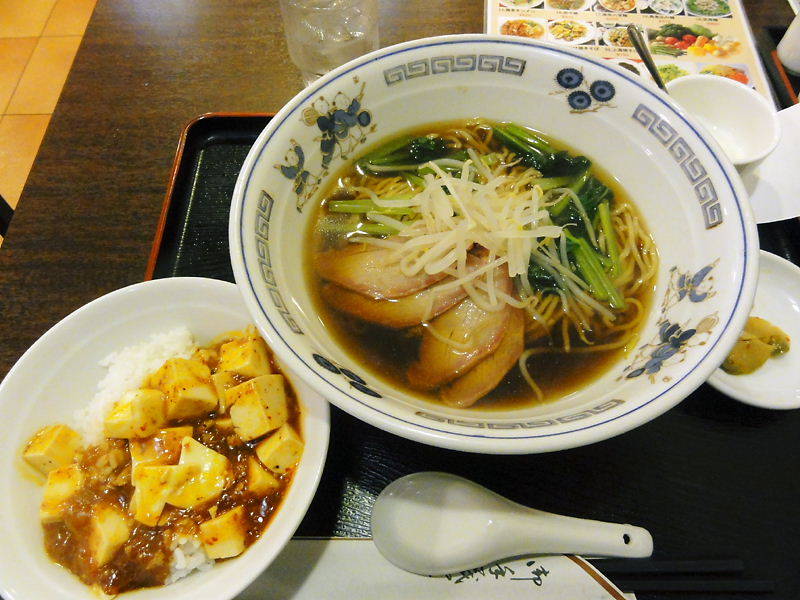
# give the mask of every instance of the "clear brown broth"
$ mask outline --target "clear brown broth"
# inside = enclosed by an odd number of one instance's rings
[[[438,403],[436,392],[425,392],[408,386],[406,372],[417,356],[421,338],[409,330],[396,330],[365,322],[334,309],[321,297],[321,286],[324,280],[318,276],[313,267],[313,254],[326,242],[316,230],[316,224],[325,211],[324,199],[314,209],[316,214],[310,219],[306,236],[304,268],[313,304],[317,314],[336,342],[367,374],[413,396]],[[576,353],[546,353],[532,356],[527,363],[530,372],[543,394],[543,403],[555,401],[577,391],[603,375],[636,344],[632,343],[627,347],[603,351]],[[498,386],[471,407],[483,410],[501,410],[518,409],[539,403],[517,367],[510,370]],[[613,191],[616,199],[629,199],[627,194],[616,179],[592,160],[592,173]],[[465,122],[459,121],[432,124],[397,133],[395,137],[402,135],[424,135],[430,133],[439,133]],[[352,165],[347,165],[332,179],[337,183],[327,189],[321,198],[328,199],[341,189],[339,181],[357,172]],[[642,303],[646,316],[650,312],[654,285],[645,287],[635,298]],[[542,133],[556,147],[577,155],[581,152]],[[586,347],[577,337],[571,339],[573,346]],[[385,144],[385,138],[375,145]],[[602,344],[604,340],[596,340],[596,344]],[[543,345],[537,343],[526,347]]]

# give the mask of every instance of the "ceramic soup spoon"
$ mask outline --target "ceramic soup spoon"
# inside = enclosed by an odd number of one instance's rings
[[[482,566],[500,559],[515,556],[537,554],[574,554],[593,556],[642,558],[652,555],[653,543],[650,532],[640,527],[567,517],[528,508],[513,502],[471,481],[447,473],[423,472],[402,477],[386,487],[376,500],[372,514],[372,531],[375,544],[386,559],[404,570],[423,575],[444,575]]]

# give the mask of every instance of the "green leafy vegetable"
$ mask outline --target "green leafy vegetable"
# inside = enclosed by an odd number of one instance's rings
[[[610,264],[609,274],[613,278],[617,277],[621,269],[619,249],[615,230],[612,223],[609,202],[602,202],[598,207],[598,213],[599,221],[605,237],[607,253]]]
[[[359,159],[358,163],[368,163],[378,165],[392,163],[395,159],[395,155],[402,151],[403,149],[408,147],[413,139],[411,136],[400,136],[379,147],[371,152],[364,155]]]
[[[568,232],[565,232],[569,245],[571,253],[580,274],[589,287],[590,292],[598,301],[608,302],[613,309],[624,309],[626,305],[624,297],[605,271],[600,256],[587,240],[574,236]]]
[[[412,139],[408,147],[408,155],[411,160],[416,163],[422,163],[443,157],[448,153],[449,149],[444,139],[437,137],[434,138],[424,137]]]
[[[680,39],[685,35],[694,33],[689,27],[675,23],[668,23],[655,30],[649,30],[648,35],[651,39],[659,37],[674,37]]]
[[[338,201],[334,201],[328,202],[326,206],[330,212],[337,213],[347,213],[360,214],[370,212],[394,216],[412,215],[416,212],[409,208],[399,207],[381,207],[377,205],[372,201],[367,199],[358,199],[360,200]]]
[[[575,183],[578,177],[568,175],[566,176],[551,177],[536,179],[533,183],[534,185],[538,185],[543,192],[557,188],[567,187]]]
[[[613,200],[613,191],[587,171],[580,176],[570,187],[576,194],[589,219],[593,221],[600,203]],[[555,224],[564,226],[572,222],[581,232],[585,227],[583,217],[574,205],[569,196],[567,196],[550,208],[551,218]]]
[[[370,166],[383,167],[398,165],[421,164],[437,159],[446,157],[451,151],[444,139],[437,137],[418,137],[402,136],[359,158],[357,163],[360,168],[369,170]]]
[[[328,235],[345,236],[357,233],[366,234],[376,236],[384,236],[393,234],[397,232],[394,228],[380,223],[366,223],[360,222],[358,217],[352,214],[348,215],[341,214],[337,214],[335,218],[326,218],[320,222],[320,231]]]
[[[533,258],[530,259],[527,274],[531,287],[536,290],[547,292],[554,292],[560,287],[554,276],[537,263]]]
[[[713,38],[716,34],[706,27],[699,24],[691,25],[690,24],[689,28],[694,35],[699,36],[704,36],[709,38]],[[725,5],[726,9],[725,12],[731,12],[725,3]]]
[[[511,123],[506,123],[493,128],[494,134],[498,140],[515,153],[524,165],[536,169],[546,176],[559,176],[582,173],[592,164],[585,156],[574,156],[565,151],[559,151],[533,131],[524,127]]]
[[[402,176],[406,179],[407,183],[414,188],[424,188],[424,179],[418,175],[408,172],[402,172]]]

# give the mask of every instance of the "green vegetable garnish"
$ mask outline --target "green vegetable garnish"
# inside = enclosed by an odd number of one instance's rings
[[[524,165],[536,169],[547,177],[582,173],[592,164],[585,156],[573,156],[565,151],[558,151],[548,142],[531,130],[512,123],[506,123],[493,128],[495,137],[516,154]]]
[[[565,232],[573,258],[581,275],[589,286],[590,292],[597,300],[608,302],[611,307],[617,309],[624,309],[626,305],[624,297],[619,290],[613,283],[604,269],[599,255],[585,239],[576,237],[569,233]]]

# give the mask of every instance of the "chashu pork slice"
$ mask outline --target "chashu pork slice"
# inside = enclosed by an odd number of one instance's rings
[[[368,322],[395,329],[401,329],[414,326],[432,319],[454,306],[466,297],[466,292],[462,286],[448,286],[447,284],[454,281],[454,277],[448,277],[442,281],[416,293],[396,299],[376,300],[332,283],[324,283],[321,289],[322,296],[333,308]],[[469,273],[486,264],[487,257],[470,255],[467,259],[466,272]]]
[[[467,297],[460,304],[437,317],[425,329],[421,343],[418,358],[410,367],[407,374],[409,384],[416,389],[432,390],[453,380],[469,370],[498,347],[508,327],[513,310],[511,306],[505,304],[497,311],[485,311]],[[497,287],[509,295],[512,291],[513,285],[504,266],[497,269],[495,277]],[[435,328],[437,336],[431,334],[429,327]],[[452,343],[447,343],[440,338],[450,339]]]
[[[449,406],[460,408],[468,408],[495,388],[515,365],[524,349],[525,330],[524,325],[524,317],[522,309],[513,309],[506,333],[495,351],[463,375],[447,385],[442,387],[439,392],[440,399]]]
[[[363,320],[393,329],[401,329],[414,326],[435,317],[459,303],[467,296],[462,286],[454,287],[441,291],[434,286],[408,296],[390,300],[376,300],[328,282],[321,287],[322,297],[335,309]]]
[[[430,286],[446,277],[445,272],[432,275],[423,271],[411,277],[404,275],[400,269],[398,256],[394,249],[384,248],[361,243],[352,243],[343,248],[319,253],[315,259],[315,268],[318,275],[323,279],[336,284],[342,287],[375,299],[392,299],[411,295]]]

